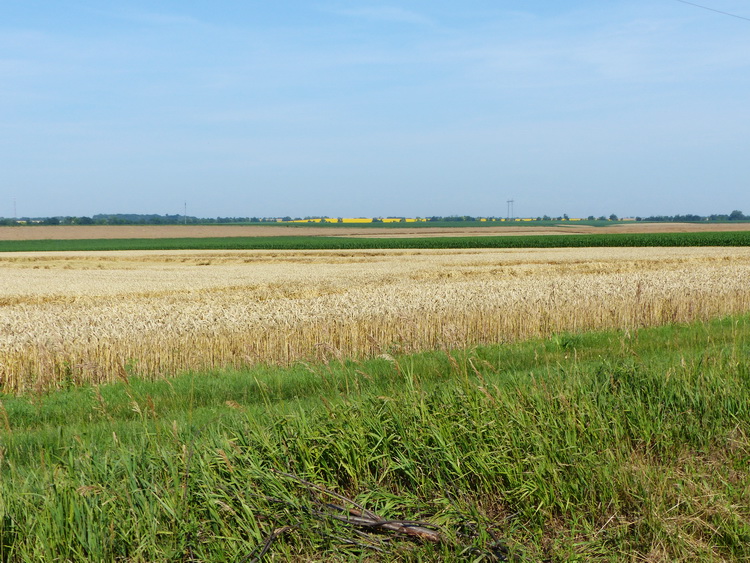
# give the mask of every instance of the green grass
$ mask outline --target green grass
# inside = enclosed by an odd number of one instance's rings
[[[329,249],[344,250],[369,249],[454,249],[477,248],[552,248],[575,247],[649,247],[706,246],[750,246],[750,231],[730,232],[610,234],[572,235],[504,236],[405,238],[368,238],[301,236],[188,238],[160,239],[109,239],[0,241],[0,252],[43,251],[167,250],[182,250],[186,249],[209,250],[305,250]]]
[[[118,384],[23,397],[1,397],[0,558],[4,561],[98,561],[251,560],[276,529],[266,560],[355,560],[368,557],[389,561],[500,560],[618,560],[711,561],[750,560],[750,317],[738,317],[705,323],[621,332],[562,334],[548,340],[353,362],[183,375],[167,381],[132,380]],[[391,534],[359,530],[332,518],[324,505],[346,502],[289,475],[345,496],[390,519],[427,521],[439,527],[443,543],[417,543]]]

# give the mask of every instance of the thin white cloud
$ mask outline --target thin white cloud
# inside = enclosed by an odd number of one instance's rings
[[[178,14],[153,13],[143,12],[138,12],[140,13],[131,14],[131,19],[145,23],[157,25],[200,25],[203,23],[195,17]]]
[[[323,9],[328,13],[349,17],[384,22],[431,26],[435,24],[433,20],[421,14],[398,7],[390,6],[371,6],[351,9]]]
[[[136,10],[119,9],[113,10],[92,10],[92,13],[96,13],[100,15],[128,22],[156,26],[203,26],[207,24],[194,16],[177,13],[156,12]]]
[[[524,36],[508,31],[506,27],[484,29],[471,35],[458,35],[450,41],[436,42],[428,51],[434,59],[464,70],[465,76],[490,88],[493,83],[504,88],[549,88],[564,84],[577,85],[596,83],[600,86],[617,83],[624,84],[657,85],[694,82],[701,77],[715,75],[722,72],[740,71],[750,66],[746,36],[698,36],[694,30],[684,30],[673,22],[662,18],[637,18],[623,22],[588,25],[581,31],[565,20],[556,24],[527,26],[528,33]]]
[[[27,61],[19,58],[9,58],[5,59],[0,59],[0,77],[9,79],[13,77],[23,76],[29,74],[29,66]]]

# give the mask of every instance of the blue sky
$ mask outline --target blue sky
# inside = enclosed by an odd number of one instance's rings
[[[0,216],[23,216],[90,215],[98,213],[183,213],[200,216],[355,216],[506,215],[508,199],[513,199],[516,216],[640,215],[750,211],[750,22],[672,0],[592,2],[447,0],[372,2],[334,0],[259,2],[4,0],[0,6]],[[737,0],[702,0],[701,5],[750,18],[750,3]]]

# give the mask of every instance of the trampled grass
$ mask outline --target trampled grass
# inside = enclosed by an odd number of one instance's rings
[[[79,561],[252,560],[267,542],[266,560],[508,560],[721,561],[750,559],[750,318],[738,317],[689,325],[599,333],[560,333],[546,340],[353,361],[301,364],[285,369],[267,367],[191,375],[151,382],[132,377],[119,383],[23,397],[3,396],[0,414],[0,557],[4,561],[74,560]],[[337,518],[332,505],[348,508],[346,498],[393,521],[418,520],[434,525],[441,542],[416,542],[392,532],[354,526]]]

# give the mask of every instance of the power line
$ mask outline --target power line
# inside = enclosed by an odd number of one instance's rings
[[[748,21],[750,21],[750,18],[731,13],[722,11],[705,6],[701,5],[685,0],[675,0],[677,1],[686,4],[701,8],[706,10],[725,15],[729,16]]]

